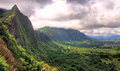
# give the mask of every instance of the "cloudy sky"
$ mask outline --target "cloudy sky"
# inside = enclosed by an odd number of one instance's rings
[[[88,35],[100,36],[115,35],[120,35],[120,0],[0,0],[0,8],[4,8],[9,9],[15,4],[17,4],[19,8],[22,12],[23,13],[29,17],[33,25],[34,29],[37,29],[46,26],[68,28],[76,29],[81,31]]]

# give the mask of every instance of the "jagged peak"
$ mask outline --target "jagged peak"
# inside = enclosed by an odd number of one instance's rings
[[[20,11],[16,4],[12,7],[12,11],[16,13],[16,12],[20,12]]]

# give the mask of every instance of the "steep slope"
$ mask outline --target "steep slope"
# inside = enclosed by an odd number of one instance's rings
[[[7,71],[8,65],[4,60],[5,59],[2,59],[1,55],[0,58],[0,70],[3,71]]]
[[[0,37],[0,56],[2,56],[2,59],[0,59],[4,61],[2,62],[6,62],[3,64],[7,63],[7,66],[2,68],[0,65],[0,70],[6,71],[8,68],[8,64],[10,64],[9,68],[11,65],[11,68],[14,63],[16,66],[17,63],[14,58],[13,54],[12,53],[5,45],[2,39]],[[12,71],[15,69],[13,68],[8,69]],[[1,64],[1,63],[0,62],[0,64]]]
[[[6,23],[6,25],[8,28],[10,32],[15,38],[18,44],[22,46],[23,47],[29,51],[27,52],[31,54],[33,52],[30,52],[30,50],[34,50],[33,51],[37,49],[38,48],[38,44],[37,39],[35,34],[31,23],[27,16],[23,15],[20,11],[16,5],[12,8],[12,9],[6,12],[1,15],[2,16],[1,20],[5,25]]]
[[[7,10],[0,8],[0,14],[1,14],[7,11]]]
[[[26,71],[31,70],[32,71],[40,68],[37,67],[39,66],[39,62],[37,62],[34,58],[30,57],[31,56],[27,54],[24,48],[23,48],[19,45],[17,44],[15,38],[10,34],[8,29],[6,25],[0,21],[0,46],[1,44],[0,49],[0,56],[4,57],[5,60],[8,65],[9,63],[9,66],[10,70],[8,68],[8,71],[11,71],[14,69],[19,71]],[[32,64],[33,67],[31,67]]]
[[[93,47],[91,48],[95,47],[96,48],[97,47],[98,48],[102,46],[102,44],[90,38],[83,33],[80,32],[80,31],[72,29],[57,28],[51,27],[45,27],[41,28],[37,30],[36,29],[37,35],[39,35],[40,38],[41,36],[42,38],[43,34],[47,36],[43,38],[45,39],[41,39],[44,41],[46,41],[47,38],[48,40],[48,38],[53,41],[55,41],[59,43],[64,44],[68,46],[71,45],[69,46],[83,47],[88,48]]]
[[[51,67],[47,64],[43,62],[39,62],[33,58],[39,57],[38,58],[40,59],[37,60],[41,61],[39,55],[40,55],[40,53],[38,49],[38,45],[37,38],[35,34],[31,23],[29,19],[21,13],[17,6],[15,5],[12,9],[0,14],[1,18],[0,19],[0,38],[1,43],[0,46],[1,44],[0,51],[0,58],[1,56],[5,58],[4,60],[3,58],[0,64],[1,65],[3,65],[2,67],[5,67],[5,65],[2,63],[6,63],[2,61],[4,61],[5,60],[8,65],[8,67],[6,64],[6,67],[6,68],[2,71],[6,71],[7,68],[7,71],[42,71],[40,70],[45,71],[51,70],[52,71],[57,71],[56,69]],[[4,42],[4,46],[3,44]],[[1,61],[1,57],[0,59]],[[1,66],[0,67],[1,69]]]
[[[25,16],[21,13],[20,12],[16,5],[12,8],[12,10],[15,14],[15,16],[12,20],[11,18],[11,23],[13,23],[12,26],[14,27],[14,31],[12,27],[12,30],[10,27],[9,30],[10,28],[10,33],[14,33],[13,34],[15,37],[18,43],[22,45],[24,47],[38,47],[36,36],[35,36],[33,28],[31,23],[27,16]],[[14,26],[14,25],[18,25],[19,26]],[[15,31],[16,30],[18,31]]]
[[[71,29],[58,28],[50,27],[43,27],[45,28],[40,28],[38,31],[43,33],[47,35],[50,39],[57,41],[77,41],[87,40],[91,39],[89,38],[85,35],[79,31]]]

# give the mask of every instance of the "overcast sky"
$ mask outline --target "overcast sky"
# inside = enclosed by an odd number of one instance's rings
[[[10,9],[14,4],[18,4],[17,5],[22,12],[23,13],[29,17],[33,25],[34,29],[37,29],[46,26],[56,27],[69,28],[80,30],[82,32],[83,32],[88,35],[100,36],[103,35],[103,36],[110,35],[120,35],[120,0],[0,0],[0,7],[3,8]]]

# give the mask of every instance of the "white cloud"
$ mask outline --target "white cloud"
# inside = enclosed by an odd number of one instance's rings
[[[82,1],[76,0],[77,1],[71,0],[53,0],[53,2],[55,2],[50,5],[45,6],[44,9],[36,9],[36,10],[35,14],[30,17],[31,21],[33,22],[34,28],[38,28],[46,26],[58,27],[69,28],[80,30],[88,35],[107,35],[118,34],[120,35],[118,31],[116,31],[116,27],[118,30],[120,26],[120,20],[119,22],[120,17],[119,12],[120,14],[120,2],[119,0],[113,1],[115,0],[104,1],[106,0],[92,0],[87,2],[87,0],[86,1],[80,0]],[[86,31],[83,31],[84,30]],[[107,31],[104,31],[105,30]]]
[[[69,10],[68,5],[67,7],[65,3],[67,2],[63,1],[54,1],[56,2],[50,5],[45,6],[43,9],[40,9],[39,7],[34,10],[36,11],[34,15],[30,17],[35,17],[37,19],[42,20],[40,19],[46,20],[44,19],[49,20],[54,20],[64,15],[69,15],[71,11]]]
[[[39,7],[40,9],[40,6],[46,6],[45,4],[46,2],[46,4],[50,2],[50,0],[0,0],[0,8],[4,8],[9,10],[10,9],[16,4],[22,13],[28,16],[29,18],[34,12],[36,7],[37,9]],[[42,3],[42,4],[41,5],[41,3]],[[44,4],[45,5],[43,5],[43,4]]]
[[[29,16],[30,20],[31,20],[33,25],[35,29],[46,26],[59,27],[66,28],[70,28],[79,30],[87,34],[88,35],[110,35],[115,34],[120,35],[120,31],[118,31],[120,28],[120,0],[43,0],[45,1],[41,0],[34,1],[32,0],[1,0],[0,7],[9,9],[15,4],[17,4],[20,9],[25,15]],[[42,5],[42,9],[41,7]]]
[[[80,31],[85,33],[86,35],[97,36],[105,36],[116,35],[120,35],[120,27],[116,28],[108,28],[105,27],[96,29],[84,30],[80,30]]]
[[[78,28],[82,28],[82,25],[79,24],[83,22],[84,21],[80,20],[80,18],[82,19],[87,13],[89,11],[87,7],[84,7],[81,5],[80,4],[73,6],[73,4],[69,4],[65,1],[67,0],[54,0],[52,4],[50,5],[45,6],[43,9],[36,8],[35,12],[36,10],[35,14],[30,17],[30,18],[33,23],[34,28],[38,28],[43,27],[43,22],[44,24],[44,25],[48,26],[48,25],[50,26],[61,27],[61,26],[65,28],[70,28],[74,26],[74,29]],[[80,25],[78,26],[76,28],[76,25]],[[53,24],[55,25],[52,25]]]

